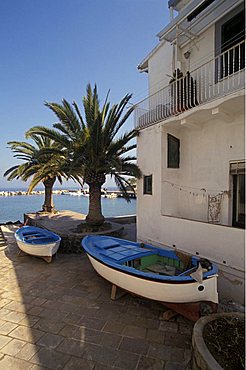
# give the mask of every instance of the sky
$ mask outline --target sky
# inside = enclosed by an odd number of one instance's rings
[[[158,42],[156,35],[168,22],[169,16],[167,0],[21,0],[0,0],[0,37],[1,43],[0,78],[0,188],[11,188],[26,187],[25,183],[18,181],[9,182],[3,177],[3,173],[10,167],[18,163],[11,151],[7,146],[7,142],[13,140],[21,141],[25,139],[25,132],[34,125],[44,125],[50,127],[56,122],[54,114],[44,105],[44,101],[61,103],[62,98],[66,98],[70,102],[76,101],[82,110],[81,99],[85,92],[87,83],[97,84],[100,101],[104,101],[107,92],[110,88],[109,102],[118,103],[126,93],[133,93],[132,102],[137,102],[148,95],[148,78],[147,73],[138,73],[137,66]],[[124,130],[130,130],[133,126],[133,114],[125,125]],[[105,185],[112,185],[111,180]]]

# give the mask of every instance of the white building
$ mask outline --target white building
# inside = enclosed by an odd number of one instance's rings
[[[139,65],[140,72],[148,72],[149,96],[135,106],[135,125],[139,131],[137,155],[139,165],[144,175],[138,184],[137,236],[139,241],[147,241],[155,245],[175,246],[192,254],[208,258],[217,263],[220,269],[219,282],[220,297],[227,297],[242,303],[244,299],[244,273],[245,267],[244,256],[245,184],[244,116],[245,80],[244,70],[245,66],[244,5],[243,0],[169,0],[170,22],[158,35],[159,43]]]

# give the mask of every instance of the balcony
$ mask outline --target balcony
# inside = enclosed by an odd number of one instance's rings
[[[236,91],[244,88],[245,82],[245,77],[244,73],[245,65],[245,40],[222,53],[217,56],[205,64],[194,70],[183,75],[181,71],[177,70],[174,72],[173,77],[168,86],[136,104],[135,109],[135,129],[141,129],[178,115],[184,112],[230,94]]]

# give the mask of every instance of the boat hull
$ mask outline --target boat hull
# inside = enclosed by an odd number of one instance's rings
[[[18,246],[22,251],[26,253],[34,256],[47,257],[52,257],[57,251],[60,245],[61,240],[60,236],[48,230],[32,226],[24,226],[20,228],[15,232],[15,238]]]
[[[217,274],[213,275],[205,280],[201,284],[195,281],[185,283],[181,282],[173,282],[155,281],[132,275],[113,268],[97,260],[87,253],[87,255],[93,267],[97,272],[101,276],[113,284],[132,293],[150,299],[162,302],[179,303],[190,303],[204,301],[212,302],[218,304],[217,281]]]
[[[38,245],[38,244],[33,245],[27,244],[19,240],[17,240],[17,244],[20,249],[24,252],[31,255],[35,256],[46,257],[51,257],[56,253],[58,249],[60,244],[60,239],[59,241],[47,244]]]

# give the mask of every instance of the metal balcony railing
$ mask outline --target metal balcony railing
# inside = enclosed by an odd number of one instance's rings
[[[232,47],[191,72],[188,72],[184,75],[178,70],[174,72],[174,76],[169,85],[135,105],[135,128],[140,129],[164,120],[193,108],[229,94],[244,87],[245,81],[244,71],[245,67],[245,40]]]

